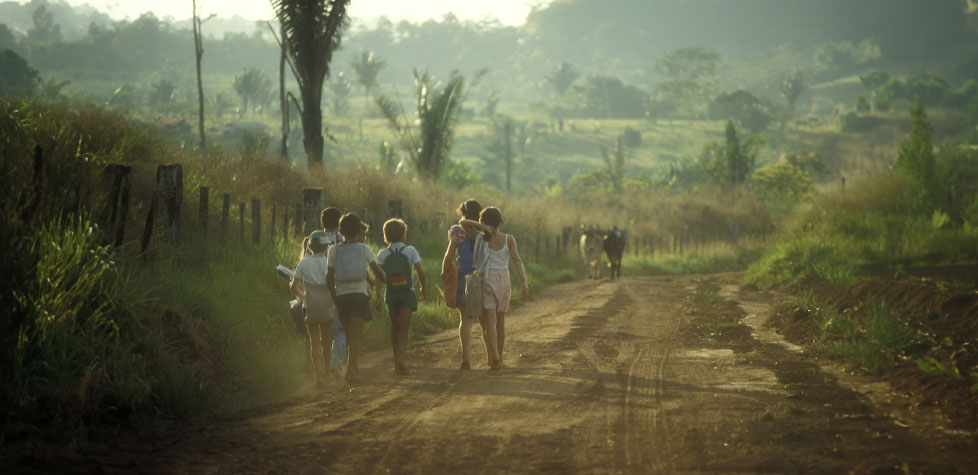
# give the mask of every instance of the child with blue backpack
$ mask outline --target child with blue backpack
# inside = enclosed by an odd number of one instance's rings
[[[394,361],[394,369],[397,374],[407,374],[408,370],[404,361],[409,335],[410,324],[412,313],[418,309],[418,301],[426,298],[426,280],[421,265],[420,255],[414,247],[405,245],[407,226],[403,220],[394,218],[385,222],[383,226],[384,239],[388,246],[377,254],[377,263],[385,273],[387,282],[385,299],[391,324],[391,338]],[[420,285],[419,295],[415,294],[412,276],[412,268],[417,272]],[[376,304],[377,311],[381,309],[380,293],[378,288]]]

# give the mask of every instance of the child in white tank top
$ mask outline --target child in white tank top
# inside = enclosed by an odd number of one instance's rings
[[[527,298],[529,290],[524,267],[517,251],[516,242],[513,236],[497,232],[502,222],[501,212],[496,207],[487,207],[480,213],[480,221],[464,220],[460,223],[465,229],[483,233],[477,238],[475,271],[483,273],[483,318],[486,322],[486,343],[490,369],[499,370],[502,366],[502,357],[505,338],[505,314],[510,303],[512,290],[509,272],[509,261],[511,257],[522,283],[522,296]]]

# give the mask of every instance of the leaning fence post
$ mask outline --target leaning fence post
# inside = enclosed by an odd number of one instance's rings
[[[245,212],[246,202],[242,200],[239,204],[239,218],[240,224],[239,222],[240,231],[239,236],[242,241],[244,241],[245,231]]]
[[[201,186],[199,190],[199,231],[202,237],[206,237],[207,233],[208,221],[209,195],[209,188],[205,186]]]
[[[271,209],[270,232],[270,237],[273,241],[275,238],[276,232],[277,204],[273,204]]]
[[[283,224],[282,228],[283,236],[282,234],[283,239],[287,241],[289,238],[288,234],[289,232],[289,210],[288,206],[283,206]]]
[[[221,221],[221,228],[222,237],[226,236],[229,223],[230,205],[230,193],[224,193],[222,198]]]
[[[159,198],[159,203],[163,218],[162,222],[165,232],[173,243],[179,242],[182,204],[182,193],[183,189],[182,176],[182,166],[177,164],[159,166],[157,170],[157,187],[160,191]]]
[[[114,234],[114,246],[119,247],[123,243],[125,227],[127,221],[130,196],[131,180],[131,167],[123,165],[111,164],[105,168],[105,177],[110,186],[110,215],[108,225],[111,234]]]
[[[261,240],[261,206],[260,199],[256,198],[252,198],[252,216],[253,238],[254,244],[260,244]]]
[[[302,204],[296,204],[294,208],[293,219],[294,236],[299,237],[304,235],[302,231],[303,227],[303,208]]]
[[[403,219],[403,209],[401,200],[389,200],[388,204],[389,206],[389,218],[399,218]]]

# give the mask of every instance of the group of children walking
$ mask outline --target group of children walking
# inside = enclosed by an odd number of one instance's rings
[[[345,360],[345,380],[352,385],[360,381],[358,361],[364,324],[373,319],[369,301],[371,288],[376,298],[375,309],[381,311],[381,289],[386,286],[384,297],[391,325],[391,340],[395,373],[408,374],[405,358],[412,313],[418,309],[418,301],[427,299],[426,282],[418,250],[406,244],[408,225],[401,219],[388,219],[382,227],[386,247],[376,254],[363,242],[368,228],[354,213],[343,214],[335,207],[323,209],[321,216],[322,229],[315,231],[303,241],[302,257],[293,274],[290,289],[304,304],[308,337],[306,344],[312,370],[318,383],[326,384],[332,373],[337,379]],[[477,319],[482,327],[489,369],[498,371],[502,366],[503,345],[505,338],[505,316],[511,297],[509,262],[511,258],[522,282],[522,295],[527,296],[529,291],[524,269],[518,254],[514,236],[498,232],[503,218],[497,207],[483,208],[476,200],[467,200],[458,207],[460,222],[449,230],[449,242],[442,264],[443,278],[452,268],[458,268],[458,284],[455,299],[460,315],[461,370],[471,369],[471,327]],[[481,279],[478,290],[482,308],[481,312],[466,311],[465,276],[478,273]],[[414,272],[421,287],[415,293]]]

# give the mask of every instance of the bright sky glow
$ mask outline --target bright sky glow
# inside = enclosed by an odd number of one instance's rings
[[[404,19],[417,22],[432,18],[440,19],[444,14],[451,12],[461,19],[481,20],[487,17],[492,17],[507,25],[522,25],[532,6],[547,4],[546,0],[351,0],[351,18],[355,21],[369,21],[385,14],[395,22]],[[150,10],[159,18],[172,17],[177,21],[191,17],[191,0],[148,1],[144,0],[67,0],[68,4],[75,6],[87,4],[108,14],[115,19],[133,19]],[[271,19],[273,15],[269,0],[199,0],[204,17],[214,13],[221,17],[228,18],[237,15],[249,20]],[[27,3],[27,0],[15,0],[19,3]]]

